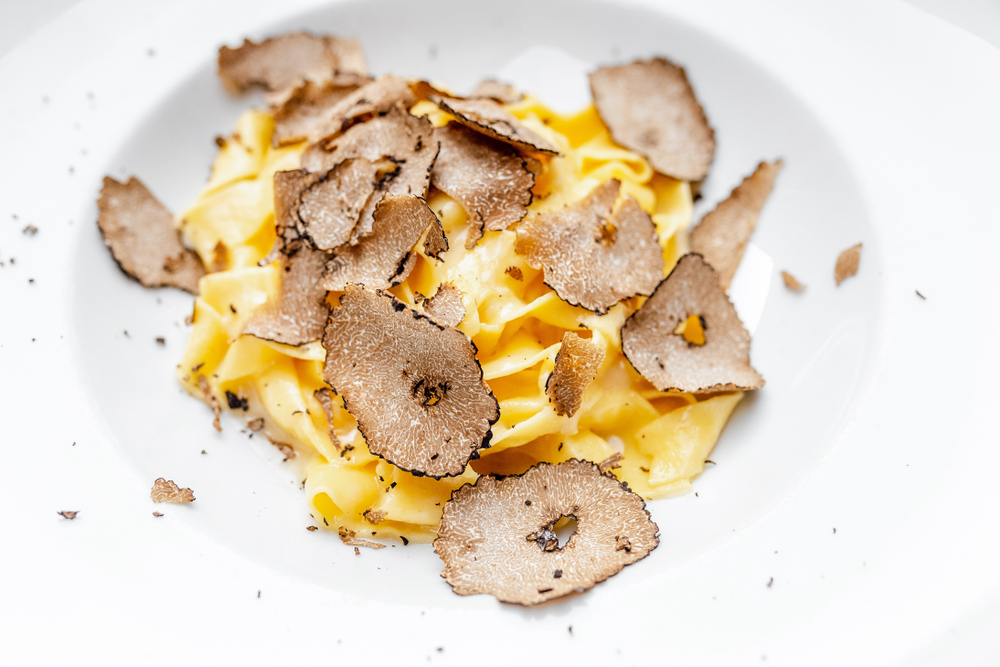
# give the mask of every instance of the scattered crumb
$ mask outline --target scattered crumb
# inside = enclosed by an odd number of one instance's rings
[[[163,337],[156,337],[155,340],[156,343],[162,346],[165,346],[166,342],[165,338]]]
[[[179,488],[177,484],[171,480],[167,480],[161,477],[155,481],[151,491],[151,498],[153,502],[160,503],[164,503],[184,504],[193,502],[195,499],[193,492],[190,488]]]
[[[858,271],[862,244],[860,243],[841,252],[837,260],[835,268],[835,280],[837,285],[847,278],[855,275]]]
[[[37,227],[33,225],[28,225],[22,229],[22,233],[29,236],[35,236],[39,231]]]
[[[772,576],[767,584],[767,587],[772,587],[774,580]]]
[[[926,300],[926,298],[919,290],[915,290],[916,295],[920,298],[924,300]]]
[[[789,290],[797,292],[801,291],[806,287],[792,275],[786,271],[781,271],[781,275],[785,285]]]
[[[61,511],[57,513],[65,519],[71,520],[76,518],[80,511]]]
[[[153,514],[153,516],[158,518],[164,516],[164,514],[160,512],[155,512],[155,511],[151,514]]]
[[[258,432],[264,428],[265,420],[262,418],[257,418],[248,422],[247,426],[250,430],[254,432]]]
[[[318,527],[314,526],[307,526],[307,528],[306,529],[311,532],[316,532],[318,529]]]

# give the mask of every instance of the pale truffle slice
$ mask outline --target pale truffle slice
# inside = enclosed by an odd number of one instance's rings
[[[676,391],[694,393],[758,389],[764,385],[764,380],[750,365],[750,335],[743,326],[732,304],[720,287],[715,272],[700,255],[690,253],[682,257],[668,277],[661,282],[654,293],[625,323],[621,331],[623,353],[639,373],[661,391]],[[683,334],[685,327],[680,327],[693,315],[703,324],[704,344],[689,343]]]
[[[327,253],[316,250],[304,242],[295,242],[281,252],[281,288],[277,300],[256,310],[246,324],[242,333],[252,335],[258,338],[293,346],[300,346],[321,339],[329,310],[326,300],[327,292],[322,283],[327,257]]]
[[[198,255],[183,245],[179,231],[174,225],[173,215],[151,193],[144,184],[132,176],[124,184],[106,175],[98,202],[99,215],[97,223],[105,243],[119,267],[127,275],[146,287],[175,287],[197,295],[199,279],[206,273]]]
[[[523,150],[540,152],[559,155],[559,150],[556,146],[530,129],[496,102],[488,98],[470,99],[461,99],[432,95],[428,98],[445,111],[454,116],[457,121],[476,131],[498,140],[515,146]]]
[[[193,502],[195,499],[193,492],[190,488],[179,488],[177,484],[171,480],[167,480],[162,477],[155,480],[154,484],[151,491],[151,498],[153,502],[160,503],[184,504]]]
[[[412,252],[425,230],[437,223],[437,218],[423,199],[412,195],[386,195],[375,207],[373,227],[370,234],[364,237],[355,245],[346,244],[334,252],[327,262],[323,283],[325,289],[343,291],[349,283],[362,284],[374,289],[384,289],[398,284],[404,280],[412,269],[416,255]]]
[[[662,277],[663,260],[652,220],[631,197],[627,196],[618,208],[613,210],[621,185],[617,179],[612,179],[596,187],[582,200],[561,209],[530,217],[517,228],[516,252],[524,256],[531,266],[544,269],[544,281],[565,301],[602,314],[621,300],[634,296],[651,294]]]
[[[486,231],[501,231],[524,218],[531,201],[535,177],[524,159],[511,147],[456,123],[449,123],[434,130],[434,137],[440,144],[441,148],[431,173],[431,183],[460,203],[468,215],[470,228],[466,244],[471,249]]]
[[[517,102],[523,98],[523,94],[518,91],[514,86],[491,79],[486,79],[478,84],[469,96],[471,98],[489,98],[501,104],[507,104]]]
[[[453,285],[445,283],[440,285],[434,295],[424,305],[424,312],[436,321],[448,327],[457,327],[465,318],[466,312],[461,291]]]
[[[309,137],[311,141],[318,141],[341,133],[353,125],[385,113],[398,104],[408,109],[417,101],[406,80],[392,75],[385,75],[366,84],[348,94],[335,105],[329,109],[323,122],[314,127]]]
[[[233,92],[242,92],[254,86],[261,86],[268,91],[279,91],[290,88],[302,81],[322,82],[330,80],[337,71],[364,75],[366,69],[360,45],[357,40],[313,35],[303,32],[297,32],[267,39],[258,43],[247,39],[237,48],[221,47],[218,54],[218,75],[225,88]]]
[[[783,164],[781,160],[759,163],[753,174],[747,177],[731,193],[727,199],[719,203],[714,210],[706,214],[690,234],[691,251],[701,254],[717,273],[720,285],[724,290],[728,289],[739,265],[750,237],[755,229],[760,214],[773,188],[775,179]]]
[[[442,261],[442,254],[449,249],[449,243],[440,220],[435,217],[436,223],[431,226],[428,230],[423,246],[424,253],[435,260]]]
[[[394,173],[398,168],[389,160],[370,161],[363,158],[345,160],[303,189],[298,196],[297,215],[304,235],[308,236],[314,246],[322,250],[332,250],[356,238],[355,229],[363,213],[379,187],[382,178],[388,173]]]
[[[462,474],[471,458],[478,457],[478,450],[489,445],[492,424],[499,418],[499,405],[483,379],[474,344],[463,332],[439,324],[386,293],[351,284],[341,298],[339,307],[332,309],[323,340],[327,353],[323,379],[345,400],[345,407],[355,418],[371,452],[412,473],[437,478]]]
[[[680,180],[701,181],[707,174],[714,156],[715,135],[683,69],[662,57],[645,61],[636,61],[627,65],[603,67],[590,74],[590,84],[595,106],[616,142],[646,156],[657,171]]]
[[[444,508],[434,548],[445,565],[442,575],[457,594],[464,595],[490,593],[503,602],[531,605],[587,590],[648,555],[658,544],[658,526],[652,521],[642,499],[609,474],[603,474],[594,463],[572,459],[559,464],[540,463],[522,475],[500,478],[490,475],[479,478],[474,485],[467,484],[454,492]],[[577,530],[561,548],[553,528],[561,517],[575,517]]]
[[[554,368],[546,383],[546,394],[553,404],[558,415],[573,416],[581,406],[584,392],[595,377],[605,357],[605,349],[572,332],[565,332],[555,360]]]
[[[351,74],[333,76],[331,80],[319,83],[311,81],[302,82],[274,104],[274,131],[271,142],[276,147],[300,142],[306,140],[314,134],[317,128],[329,120],[332,110],[336,109],[339,102],[358,89],[367,82],[367,77]]]
[[[862,244],[860,243],[841,252],[837,260],[835,267],[835,280],[838,287],[844,279],[854,276],[857,273],[859,266]]]

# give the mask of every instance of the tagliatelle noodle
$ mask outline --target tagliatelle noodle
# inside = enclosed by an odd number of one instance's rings
[[[491,446],[459,476],[437,480],[408,473],[369,453],[355,422],[338,395],[333,397],[333,426],[340,444],[331,441],[324,409],[313,392],[324,387],[322,368],[325,351],[318,341],[296,348],[240,334],[252,311],[278,296],[281,277],[277,263],[258,267],[274,243],[273,173],[296,168],[305,144],[272,148],[273,119],[265,112],[249,111],[240,118],[235,136],[221,144],[209,184],[177,222],[210,271],[201,282],[191,336],[176,375],[190,395],[206,400],[197,380],[201,374],[223,406],[228,392],[250,401],[248,418],[263,416],[268,435],[293,445],[305,465],[305,488],[316,523],[337,531],[341,527],[365,538],[403,537],[418,541],[433,540],[443,506],[455,489],[485,473],[518,474],[539,461],[558,462],[574,458],[600,462],[618,452],[624,455],[616,474],[647,500],[685,492],[702,469],[741,393],[704,397],[658,392],[633,369],[622,353],[619,329],[641,303],[642,297],[627,299],[602,316],[564,302],[543,281],[543,275],[514,252],[515,231],[486,232],[471,251],[466,249],[467,214],[455,200],[433,188],[426,199],[442,224],[450,246],[437,261],[424,253],[422,240],[413,248],[418,260],[407,279],[389,291],[414,308],[446,282],[460,290],[467,315],[456,327],[474,340],[486,380],[500,404],[500,419],[492,428]],[[665,276],[688,247],[686,233],[693,212],[690,184],[656,174],[644,158],[615,144],[592,105],[570,116],[557,114],[530,96],[503,107],[534,131],[560,148],[561,156],[540,158],[545,166],[537,176],[530,213],[551,210],[579,200],[599,184],[614,177],[652,218],[663,250]],[[573,417],[557,415],[544,390],[563,336],[571,330],[605,349],[605,359]],[[449,123],[450,117],[429,102],[419,102],[410,113],[428,116],[434,125]],[[336,306],[340,293],[331,291],[327,302]],[[363,516],[368,511],[381,518],[376,525]]]

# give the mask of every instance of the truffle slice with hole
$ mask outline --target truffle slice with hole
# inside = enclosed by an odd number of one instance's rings
[[[590,84],[595,107],[617,143],[645,155],[659,173],[681,180],[702,181],[708,173],[715,152],[715,136],[683,68],[663,58],[655,58],[645,61],[636,61],[627,65],[603,67],[590,74]]]
[[[456,123],[451,123],[434,129],[434,138],[440,143],[441,148],[431,173],[432,184],[459,202],[468,214],[470,229],[466,244],[468,248],[473,247],[485,231],[501,231],[524,218],[531,200],[535,177],[525,160],[511,147]]]
[[[175,287],[197,295],[199,279],[206,273],[199,256],[183,245],[180,232],[175,226],[173,216],[135,176],[124,183],[106,175],[98,202],[99,215],[97,223],[105,243],[118,265],[124,273],[146,287]]]
[[[414,117],[398,105],[384,115],[355,126],[334,140],[329,151],[316,144],[306,150],[302,158],[302,168],[313,173],[324,173],[348,159],[364,159],[374,164],[384,165],[388,159],[396,169],[390,171],[380,171],[373,192],[362,210],[351,237],[351,243],[357,243],[360,238],[371,231],[375,206],[385,194],[407,194],[424,197],[429,186],[430,174],[438,153],[439,143],[433,136],[433,127],[427,119]]]
[[[465,318],[466,312],[461,291],[456,287],[447,283],[440,285],[434,295],[424,305],[424,312],[436,321],[448,327],[457,327]]]
[[[385,196],[375,207],[372,231],[355,245],[346,244],[334,251],[327,262],[323,282],[325,289],[340,291],[345,290],[348,283],[363,284],[371,288],[382,289],[396,285],[404,280],[412,269],[417,255],[412,252],[425,230],[437,222],[437,218],[423,199],[412,195],[390,195]]]
[[[218,54],[218,75],[224,87],[231,92],[242,92],[259,85],[269,92],[288,90],[302,81],[324,82],[332,79],[336,72],[366,75],[366,67],[360,45],[357,40],[315,35],[303,32],[297,32],[267,39],[258,43],[247,39],[237,48],[221,47]]]
[[[572,417],[581,406],[584,392],[595,377],[605,357],[605,350],[600,346],[572,332],[565,332],[555,360],[554,368],[546,383],[546,394],[553,404],[557,414]]]
[[[714,210],[706,214],[690,234],[691,251],[701,254],[717,273],[720,285],[724,290],[728,289],[739,265],[748,242],[756,226],[760,214],[773,188],[775,179],[783,164],[781,159],[771,163],[761,162],[752,175],[748,176],[731,193],[727,199],[719,203]]]
[[[642,499],[609,474],[603,474],[594,463],[573,459],[558,464],[540,463],[521,475],[501,478],[490,475],[479,478],[474,485],[467,484],[454,492],[444,508],[434,548],[445,565],[442,575],[458,595],[491,594],[503,602],[528,606],[587,590],[648,555],[658,544],[658,526],[652,521]],[[575,517],[578,529],[561,548],[552,528],[562,517]]]
[[[471,458],[478,457],[478,450],[489,445],[492,424],[499,418],[499,406],[483,378],[473,342],[462,332],[439,324],[388,294],[360,286],[349,285],[338,306],[331,311],[323,341],[327,353],[323,378],[344,399],[347,410],[354,416],[371,452],[404,470],[437,478],[462,474]]]
[[[454,116],[458,122],[474,130],[492,138],[530,152],[536,151],[550,154],[559,155],[559,150],[556,146],[530,129],[496,102],[488,98],[470,99],[461,99],[432,95],[428,98],[445,111]]]
[[[154,484],[151,491],[151,500],[156,503],[163,503],[184,504],[192,502],[196,499],[191,488],[181,488],[174,482],[161,477],[155,480]]]
[[[296,241],[281,251],[281,289],[276,301],[265,305],[254,312],[244,327],[243,334],[292,346],[300,346],[321,339],[329,309],[326,300],[327,292],[322,283],[327,257],[326,253],[315,249],[303,241]]]
[[[514,86],[491,79],[486,79],[478,84],[469,96],[471,98],[489,98],[500,104],[508,104],[518,102],[523,98],[523,94],[518,91]]]
[[[330,118],[331,113],[345,97],[356,91],[368,81],[367,77],[354,74],[337,74],[329,81],[321,82],[305,81],[296,86],[281,99],[274,102],[274,132],[272,138],[272,144],[277,147],[305,141],[323,124]]]
[[[326,112],[323,122],[314,127],[309,137],[310,141],[326,140],[343,132],[351,126],[385,113],[398,104],[405,108],[410,107],[417,101],[408,83],[402,78],[391,75],[386,75],[367,83],[348,94]]]
[[[699,254],[690,253],[681,258],[668,277],[661,282],[654,293],[625,323],[621,330],[623,352],[636,370],[659,390],[698,393],[758,389],[764,385],[764,380],[750,365],[750,335],[743,326],[731,302],[719,286],[715,271]],[[699,317],[699,323],[703,323],[704,345],[690,344],[677,328],[693,315]]]
[[[860,243],[841,252],[837,260],[835,267],[835,280],[838,287],[846,278],[854,276],[858,272],[862,244]]]
[[[530,217],[518,226],[515,249],[535,268],[544,268],[544,281],[565,301],[602,314],[621,300],[634,296],[651,294],[662,277],[663,269],[662,251],[658,243],[654,225],[649,215],[628,195],[616,209],[614,205],[620,190],[620,181],[612,179],[596,187],[582,200],[558,210],[543,213]]]

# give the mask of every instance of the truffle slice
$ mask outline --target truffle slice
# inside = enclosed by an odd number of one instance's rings
[[[327,353],[323,378],[344,399],[346,408],[355,417],[370,451],[404,470],[437,478],[460,475],[480,448],[488,446],[492,425],[499,417],[499,404],[484,381],[472,340],[456,329],[442,326],[388,294],[360,286],[349,285],[338,306],[331,311],[323,341]]]
[[[837,260],[835,267],[835,280],[838,287],[844,279],[854,276],[857,273],[859,266],[862,244],[860,243],[841,252]]]
[[[367,77],[352,74],[334,76],[331,80],[319,83],[311,81],[302,82],[274,104],[274,119],[275,125],[271,143],[275,146],[282,146],[306,140],[324,123],[328,121],[331,113],[345,97],[357,90],[367,81]]]
[[[386,75],[367,83],[348,94],[326,112],[324,120],[314,128],[310,136],[310,141],[319,141],[339,134],[355,124],[385,113],[398,104],[408,109],[417,101],[406,80],[392,75]]]
[[[487,79],[479,83],[469,96],[471,98],[489,98],[501,104],[506,104],[518,102],[523,98],[523,94],[518,91],[514,86],[491,79]]]
[[[616,142],[646,156],[657,171],[680,180],[701,181],[707,174],[714,156],[715,135],[683,69],[662,57],[645,61],[636,61],[627,65],[603,67],[590,74],[590,84],[595,106]]]
[[[581,406],[584,391],[594,379],[605,357],[605,349],[571,332],[566,332],[563,337],[561,346],[555,360],[554,368],[546,383],[546,394],[554,405],[557,414],[572,417]]]
[[[720,285],[724,291],[728,289],[739,265],[750,237],[756,226],[760,214],[773,187],[775,179],[783,164],[781,159],[771,163],[761,162],[753,173],[734,189],[726,200],[720,202],[714,210],[706,214],[690,234],[691,251],[701,254],[717,273]]]
[[[501,231],[524,218],[532,198],[531,190],[535,182],[535,177],[524,159],[512,147],[455,123],[434,129],[434,138],[440,143],[441,148],[431,173],[432,184],[459,202],[468,214],[470,226],[466,246],[472,248],[485,231]]]
[[[344,245],[334,252],[327,262],[322,285],[329,290],[343,291],[351,283],[362,284],[375,289],[387,288],[398,284],[404,280],[412,269],[416,255],[411,252],[427,228],[436,223],[437,218],[423,199],[410,195],[386,195],[375,207],[372,231],[355,245]]]
[[[695,393],[758,389],[764,385],[764,380],[750,365],[750,335],[744,328],[733,306],[719,285],[715,272],[700,255],[690,253],[682,257],[668,277],[661,282],[654,293],[625,323],[621,331],[623,353],[639,373],[661,391],[675,391]],[[699,324],[703,323],[704,344],[689,343],[684,336],[686,327],[679,328],[692,315],[698,316]]]
[[[160,503],[186,504],[194,501],[195,499],[193,492],[190,488],[179,488],[177,484],[171,480],[167,480],[161,477],[155,481],[151,491],[151,498],[153,502]]]
[[[557,147],[527,127],[493,100],[485,98],[473,99],[461,99],[432,95],[428,98],[445,111],[454,116],[458,122],[476,131],[498,140],[528,151],[536,151],[558,155],[559,151]]]
[[[430,173],[438,153],[439,144],[433,137],[433,126],[425,117],[417,118],[397,105],[385,115],[355,126],[332,141],[330,150],[325,150],[318,144],[311,147],[302,155],[302,168],[310,172],[323,174],[346,160],[362,158],[376,164],[383,165],[387,159],[397,167],[394,171],[381,173],[373,192],[362,210],[351,237],[351,243],[356,243],[363,236],[371,231],[375,206],[385,194],[409,194],[422,197],[426,194],[430,179]]]
[[[613,210],[621,185],[618,180],[612,179],[596,187],[582,200],[561,209],[540,214],[529,218],[518,226],[515,249],[534,268],[543,268],[545,282],[565,301],[602,314],[623,299],[638,295],[651,295],[662,277],[663,260],[652,220],[631,197],[626,197],[617,210]]]
[[[436,221],[429,229],[425,238],[423,248],[426,255],[436,260],[441,261],[442,259],[441,255],[449,249],[449,243],[440,220],[435,216]]]
[[[456,327],[464,320],[466,313],[461,291],[456,287],[450,284],[445,283],[440,285],[434,295],[424,305],[424,312],[439,323],[449,327]]]
[[[329,308],[326,302],[326,291],[321,282],[327,259],[327,253],[314,249],[306,243],[298,241],[283,249],[281,255],[282,268],[281,277],[281,288],[276,302],[267,304],[254,312],[245,325],[242,333],[292,346],[299,346],[321,339]]]
[[[321,405],[328,422],[328,434],[332,443],[337,450],[341,451],[342,447],[335,429],[332,398],[333,394],[329,388],[324,387],[314,391],[314,396]]]
[[[150,192],[143,183],[133,176],[124,184],[106,175],[98,202],[99,215],[97,223],[105,243],[119,267],[127,275],[146,287],[175,287],[197,295],[199,279],[206,273],[197,254],[183,246],[180,233],[174,226],[173,216]]]
[[[218,75],[224,87],[232,92],[242,92],[254,86],[262,86],[268,91],[281,91],[292,87],[302,81],[324,82],[330,80],[337,71],[365,75],[366,69],[359,41],[352,39],[341,39],[331,36],[320,36],[299,32],[270,38],[258,43],[247,39],[237,48],[221,47],[218,54]]]
[[[332,250],[357,238],[354,230],[385,175],[396,171],[396,165],[387,160],[373,162],[363,158],[345,160],[304,188],[298,196],[299,202],[297,212],[303,233],[308,236],[314,246],[322,250]]]
[[[444,508],[434,548],[445,565],[442,575],[459,595],[490,593],[501,601],[528,606],[587,590],[649,554],[658,544],[658,526],[652,521],[642,499],[609,474],[603,474],[594,463],[572,459],[559,464],[540,463],[521,475],[499,478],[492,475],[480,477],[474,485],[467,484],[454,492]],[[560,548],[553,527],[561,517],[575,517],[578,529]]]

